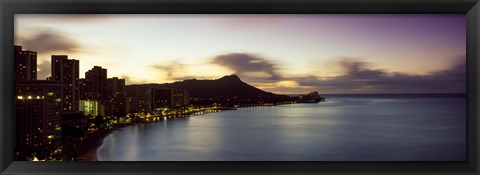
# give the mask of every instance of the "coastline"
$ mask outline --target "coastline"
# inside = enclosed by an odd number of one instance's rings
[[[97,132],[89,135],[87,139],[80,145],[78,152],[78,156],[76,160],[79,161],[98,161],[97,156],[97,150],[103,143],[104,138],[111,134],[114,131],[134,124],[136,123],[130,123],[128,124],[124,124],[111,129],[106,130]]]
[[[100,131],[100,132],[89,135],[87,139],[81,144],[78,152],[78,156],[76,160],[81,161],[98,161],[96,152],[98,148],[102,145],[103,141],[103,139],[111,133],[114,131],[112,130],[106,130],[104,131]]]
[[[75,159],[78,161],[99,161],[97,158],[97,150],[103,143],[104,138],[111,134],[113,131],[118,130],[125,127],[139,123],[152,123],[150,122],[132,122],[134,123],[122,124],[114,128],[102,131],[99,131],[88,136],[88,138],[80,145],[77,158]],[[250,108],[254,106],[245,106],[243,107],[225,108],[219,109],[219,111],[228,110],[235,110],[239,108]],[[272,105],[261,105],[264,106],[273,106],[286,105],[284,104],[276,104]],[[193,114],[187,114],[187,117],[189,117]]]
[[[111,129],[95,132],[95,133],[88,135],[87,139],[79,146],[78,155],[76,159],[76,161],[99,161],[97,157],[97,150],[103,143],[104,138],[111,134],[113,131],[118,130],[125,127],[139,123],[152,123],[150,122],[133,122],[126,124],[122,124]],[[192,114],[186,114],[189,118]],[[225,110],[233,110],[231,109],[222,109]]]

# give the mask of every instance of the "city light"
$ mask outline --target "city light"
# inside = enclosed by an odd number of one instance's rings
[[[23,99],[23,96],[17,96],[17,99]]]

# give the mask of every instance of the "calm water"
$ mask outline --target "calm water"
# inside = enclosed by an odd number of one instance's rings
[[[327,96],[327,102],[315,104],[301,104],[239,109],[235,111],[226,111],[155,123],[133,125],[114,132],[104,139],[104,143],[97,151],[99,160],[142,161],[252,161],[379,161],[449,161],[466,160],[466,104],[465,96],[439,96],[427,95],[409,96],[387,95],[337,95]]]

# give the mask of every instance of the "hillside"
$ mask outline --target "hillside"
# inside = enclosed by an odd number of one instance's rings
[[[263,91],[244,82],[236,75],[229,75],[218,79],[212,80],[198,80],[194,79],[181,81],[172,83],[160,84],[152,84],[130,85],[126,85],[127,96],[132,95],[147,89],[156,88],[167,88],[182,89],[186,89],[190,95],[191,98],[200,98],[204,99],[208,98],[217,99],[272,99],[281,99],[288,98],[287,96],[274,94],[270,92]]]

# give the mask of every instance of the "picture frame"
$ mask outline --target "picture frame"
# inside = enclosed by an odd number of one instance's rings
[[[478,53],[480,40],[480,4],[478,0],[408,0],[404,1],[398,0],[275,0],[246,1],[232,0],[143,0],[139,1],[129,0],[119,0],[115,1],[103,0],[99,1],[89,0],[85,1],[51,0],[36,1],[32,0],[4,0],[0,2],[1,14],[0,26],[2,26],[0,52],[2,54],[0,79],[2,83],[0,94],[0,123],[1,127],[0,136],[0,174],[172,174],[341,174],[450,174],[479,174],[479,128],[480,123],[478,119],[480,94],[478,69],[480,66]],[[148,14],[346,14],[451,14],[465,14],[467,19],[467,132],[468,153],[466,162],[305,162],[212,162],[39,162],[13,161],[13,141],[14,121],[12,117],[14,113],[13,66],[14,14],[136,14]]]

